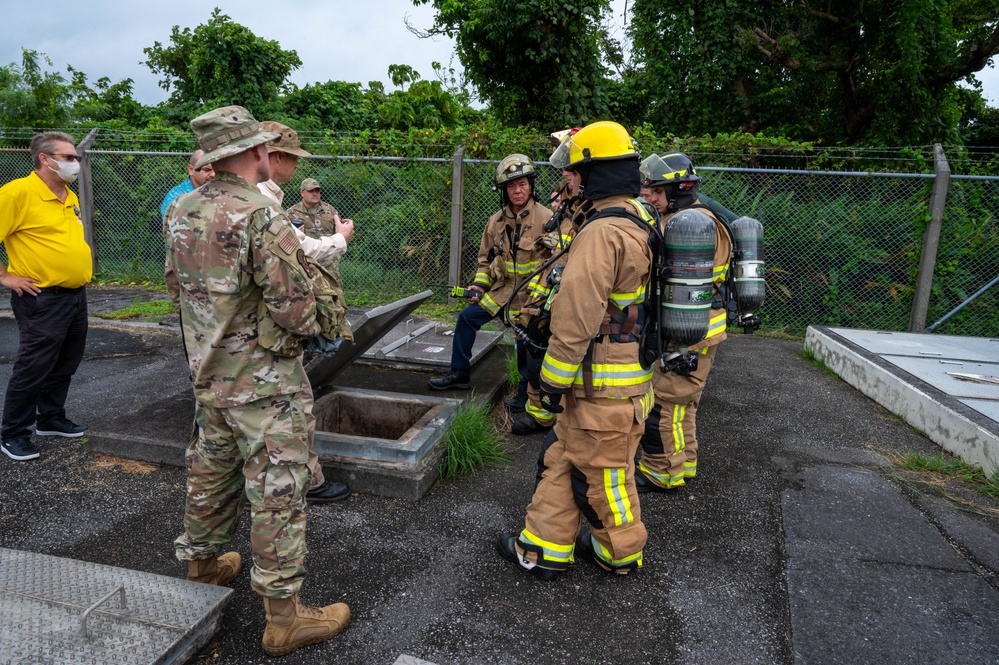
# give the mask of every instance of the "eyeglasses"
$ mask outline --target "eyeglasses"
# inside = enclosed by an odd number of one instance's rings
[[[66,159],[66,161],[75,162],[79,161],[80,159],[79,155],[73,154],[49,153],[44,153],[52,157],[62,157]]]

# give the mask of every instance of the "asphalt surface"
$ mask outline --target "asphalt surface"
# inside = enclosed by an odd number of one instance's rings
[[[582,561],[553,583],[536,580],[498,556],[494,544],[499,532],[519,529],[531,494],[542,435],[510,439],[512,463],[436,488],[416,503],[355,493],[344,503],[309,508],[309,573],[301,596],[309,603],[348,602],[354,618],[342,636],[284,657],[283,663],[391,664],[404,655],[442,665],[452,663],[999,663],[999,506],[957,485],[946,487],[949,500],[886,462],[891,454],[939,452],[937,446],[855,390],[800,357],[801,343],[734,334],[720,349],[698,414],[699,475],[685,487],[667,494],[643,497],[641,508],[649,533],[644,569],[630,577],[613,577]],[[34,437],[42,459],[16,463],[0,455],[3,495],[0,511],[0,546],[180,577],[187,571],[173,557],[172,541],[181,531],[185,473],[177,468],[122,464],[86,453],[75,440]],[[161,397],[163,389],[187,378],[174,376],[181,343],[173,329],[108,327],[94,323],[88,355],[70,390],[69,416],[95,429]],[[235,599],[224,609],[217,636],[192,663],[271,663],[259,647],[265,616],[245,570],[234,583]],[[0,380],[10,377],[10,325],[1,338]],[[249,559],[248,526],[244,517],[232,545]],[[93,309],[103,291],[95,288],[90,298]]]

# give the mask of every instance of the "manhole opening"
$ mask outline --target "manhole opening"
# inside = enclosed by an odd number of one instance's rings
[[[410,400],[381,396],[335,391],[315,403],[314,411],[317,431],[383,439],[400,439],[422,418],[437,405],[419,400]]]

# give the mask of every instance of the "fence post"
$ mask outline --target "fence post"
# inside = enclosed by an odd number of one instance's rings
[[[940,143],[934,145],[934,165],[935,177],[929,205],[931,218],[923,235],[915,294],[913,300],[908,329],[909,332],[921,333],[925,331],[929,300],[938,248],[943,216],[949,184],[951,171]]]
[[[85,240],[92,250],[92,270],[95,275],[98,271],[97,249],[95,244],[93,182],[89,149],[99,133],[99,128],[93,128],[77,146],[77,151],[80,156],[81,167],[78,183],[81,217],[84,228]]]
[[[450,230],[449,285],[460,285],[461,275],[462,236],[463,216],[464,170],[464,146],[460,145],[452,155],[452,167],[451,223]]]

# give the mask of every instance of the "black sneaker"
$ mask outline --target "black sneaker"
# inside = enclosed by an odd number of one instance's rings
[[[19,461],[24,461],[38,458],[40,454],[32,445],[29,437],[22,437],[1,442],[0,448],[9,458]]]
[[[82,437],[86,431],[85,427],[76,424],[64,417],[56,417],[43,423],[39,422],[36,426],[36,434],[40,436],[54,436],[72,438]]]
[[[463,389],[466,390],[470,388],[470,377],[468,371],[462,372],[458,370],[452,370],[443,376],[428,380],[428,387],[435,390]]]

